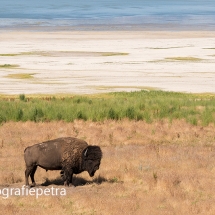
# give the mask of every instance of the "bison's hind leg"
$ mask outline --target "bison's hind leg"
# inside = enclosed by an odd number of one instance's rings
[[[34,166],[31,173],[30,174],[31,179],[32,183],[32,186],[36,186],[35,180],[34,177],[35,171],[36,173],[37,166]]]
[[[29,166],[31,167],[27,166],[25,172],[25,176],[26,186],[29,186],[29,180],[28,179],[30,174],[30,176],[32,181],[32,185],[35,186],[35,184],[34,175],[37,168],[37,166]]]

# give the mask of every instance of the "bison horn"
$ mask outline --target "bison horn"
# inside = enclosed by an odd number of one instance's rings
[[[87,155],[88,148],[87,148],[84,154],[85,158]]]

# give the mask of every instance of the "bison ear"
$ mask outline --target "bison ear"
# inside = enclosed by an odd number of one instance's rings
[[[87,157],[87,153],[88,149],[87,147],[84,153],[84,156]]]

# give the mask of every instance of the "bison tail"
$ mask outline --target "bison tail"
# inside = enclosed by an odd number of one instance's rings
[[[26,147],[24,150],[24,154],[25,152],[29,147]]]

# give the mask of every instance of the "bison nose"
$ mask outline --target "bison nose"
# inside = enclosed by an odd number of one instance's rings
[[[95,173],[96,172],[91,172],[90,175],[90,177],[93,177]]]

